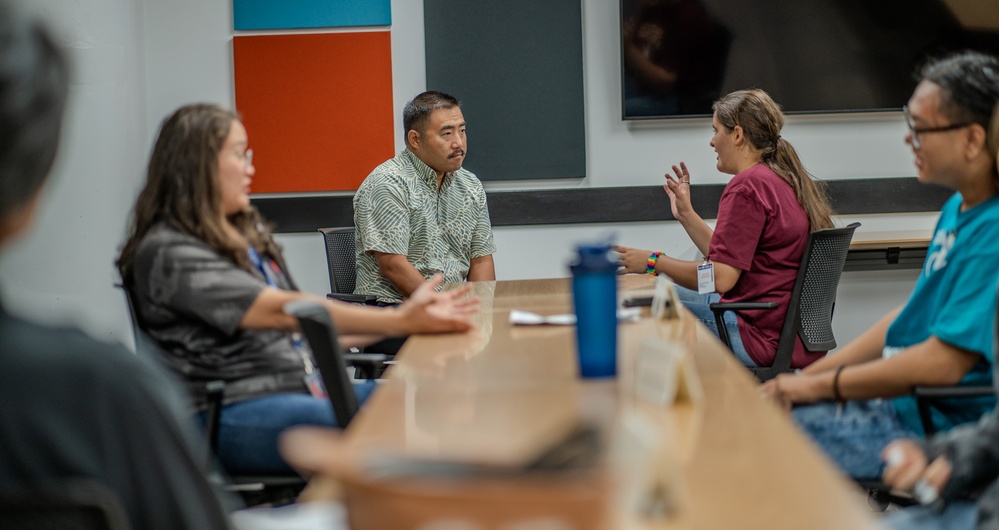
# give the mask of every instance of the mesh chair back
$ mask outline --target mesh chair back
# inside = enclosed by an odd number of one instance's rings
[[[340,348],[335,328],[325,306],[312,300],[298,300],[284,305],[284,312],[297,318],[303,334],[311,349],[334,411],[338,426],[345,428],[350,422],[358,410],[358,406],[352,383],[348,375],[342,350]]]
[[[0,527],[22,530],[130,530],[130,525],[124,510],[116,495],[96,481],[89,479],[72,479],[28,488],[17,488],[7,487],[0,489]]]
[[[803,257],[802,266],[804,270],[799,272],[799,279],[802,283],[798,297],[798,313],[799,323],[798,334],[806,349],[810,351],[826,351],[836,347],[836,343],[831,324],[838,285],[853,235],[860,223],[855,223],[846,227],[820,230],[810,233],[808,246]]]
[[[354,292],[356,280],[355,231],[354,227],[346,227],[344,228],[322,228],[318,230],[324,235],[330,283],[331,292],[347,294]]]
[[[757,367],[752,370],[759,379],[765,381],[790,369],[796,337],[800,338],[808,351],[826,351],[836,346],[831,323],[837,288],[852,238],[860,223],[854,223],[846,227],[823,229],[812,232],[809,236],[783,325],[773,365],[766,367]]]

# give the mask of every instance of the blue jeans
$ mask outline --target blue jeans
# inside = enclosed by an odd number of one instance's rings
[[[891,441],[901,438],[915,438],[919,436],[901,423],[890,400],[877,399],[864,401],[847,401],[840,412],[837,404],[829,401],[797,406],[792,411],[793,419],[847,475],[859,480],[880,479],[884,465],[880,458],[881,451]]]
[[[315,397],[306,393],[296,394],[288,393],[267,396],[234,403],[223,407],[220,422],[217,456],[224,469],[231,474],[285,474],[293,472],[292,468],[282,459],[278,451],[278,439],[281,432],[293,426],[310,425],[337,427],[329,399]],[[377,384],[373,380],[353,385],[358,403],[363,404]]]
[[[937,513],[927,507],[921,506],[913,506],[887,515],[882,521],[886,527],[901,530],[973,530],[976,525],[976,520],[978,512],[977,505],[972,502],[964,500],[949,502],[941,513]]]
[[[678,297],[685,307],[709,329],[717,336],[719,335],[717,324],[709,305],[720,301],[720,294],[712,293],[702,295],[693,290],[682,287],[678,285],[676,289]],[[738,327],[738,320],[735,312],[729,311],[724,313],[723,319],[731,344],[732,351],[740,362],[746,366],[753,367],[758,366],[749,356],[743,344]]]

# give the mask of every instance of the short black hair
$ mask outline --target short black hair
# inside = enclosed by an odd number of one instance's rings
[[[919,79],[929,81],[941,87],[943,94],[940,110],[952,120],[978,123],[988,130],[990,119],[999,97],[999,58],[976,51],[964,51],[931,60],[920,69]]]
[[[427,91],[418,95],[411,101],[406,104],[403,111],[403,118],[404,134],[408,134],[409,130],[415,130],[422,133],[430,116],[435,110],[448,109],[460,107],[460,102],[454,97],[446,93],[435,91]]]
[[[50,171],[57,152],[69,84],[68,61],[47,28],[35,17],[17,8],[9,0],[0,0],[0,220],[22,207],[41,189]]]

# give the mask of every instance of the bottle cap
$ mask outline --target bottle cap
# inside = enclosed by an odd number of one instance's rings
[[[611,246],[607,244],[581,244],[577,246],[577,258],[569,265],[573,273],[582,272],[605,272],[607,271],[616,272],[618,265],[610,257]]]

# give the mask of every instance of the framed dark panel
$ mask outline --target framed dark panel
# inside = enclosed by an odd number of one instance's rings
[[[582,9],[580,0],[507,0],[496,2],[457,0],[424,0],[427,89],[447,92],[462,101],[463,114],[468,124],[468,156],[464,165],[483,181],[565,178],[582,178],[586,172],[583,83]]]
[[[492,225],[499,226],[657,221],[673,220],[667,197],[661,186],[637,186],[633,187],[585,188],[492,192],[487,194]],[[838,214],[848,215],[855,214],[930,212],[939,210],[953,192],[944,188],[919,183],[915,178],[869,178],[826,181],[833,205]],[[270,222],[274,223],[277,232],[310,232],[322,227],[353,226],[352,196],[312,196],[284,198],[254,198],[253,203]],[[705,219],[716,218],[718,204],[724,184],[705,185],[693,185],[691,193],[695,210]]]
[[[999,53],[999,27],[973,15],[975,4],[996,10],[995,0],[959,2],[935,0],[649,0],[620,0],[621,18],[605,22],[620,29],[623,119],[656,119],[710,114],[711,100],[734,90],[756,87],[766,90],[788,113],[824,113],[901,110],[916,83],[912,75],[927,58],[967,49]]]

